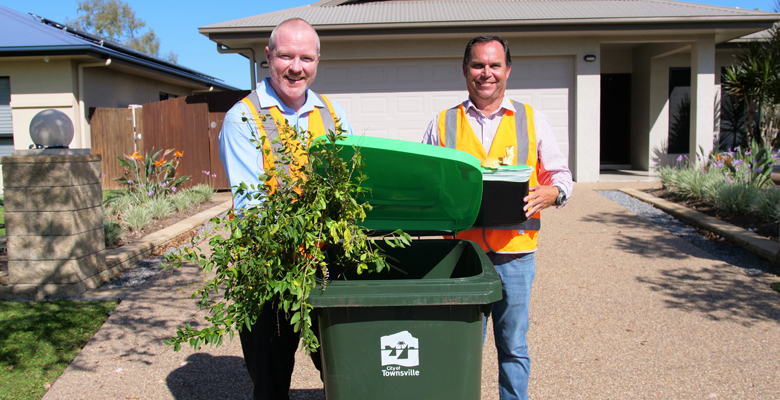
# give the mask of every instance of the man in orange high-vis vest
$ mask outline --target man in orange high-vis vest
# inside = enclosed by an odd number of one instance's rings
[[[257,89],[230,109],[225,117],[219,140],[220,157],[232,188],[243,182],[260,187],[259,176],[274,163],[274,156],[266,157],[250,141],[253,135],[268,138],[268,143],[281,133],[275,121],[286,119],[290,125],[307,131],[307,135],[316,136],[324,135],[338,124],[351,135],[352,131],[343,109],[336,103],[311,91],[309,87],[315,78],[320,54],[319,38],[314,29],[302,19],[291,19],[281,23],[272,32],[265,53],[271,76],[258,83]],[[280,303],[276,301],[268,301],[249,332],[245,327],[239,334],[248,372],[254,384],[253,395],[254,400],[288,400],[291,380],[299,337],[294,331],[285,313],[277,309]],[[240,215],[240,209],[254,202],[245,195],[234,197],[234,207]],[[312,353],[315,366],[320,353]],[[271,117],[262,121],[263,114]]]
[[[526,399],[530,364],[526,336],[529,325],[529,307],[531,287],[535,274],[535,253],[541,222],[539,211],[554,205],[561,207],[570,198],[573,186],[572,176],[547,119],[542,113],[526,105],[510,100],[505,96],[506,84],[511,71],[511,58],[507,42],[496,36],[481,36],[471,40],[466,47],[462,67],[469,95],[468,99],[460,105],[443,111],[431,121],[423,137],[422,143],[453,148],[467,152],[482,160],[488,157],[504,157],[509,148],[515,153],[506,159],[513,159],[513,165],[524,164],[531,166],[533,170],[529,183],[529,195],[517,199],[518,208],[526,201],[525,212],[529,220],[520,226],[473,228],[458,234],[456,238],[471,240],[479,243],[494,265],[501,278],[503,299],[493,305],[492,317],[499,364],[499,395],[502,400]]]

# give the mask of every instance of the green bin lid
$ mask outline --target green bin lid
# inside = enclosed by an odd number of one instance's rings
[[[482,195],[482,173],[479,160],[468,153],[443,147],[392,139],[361,136],[347,136],[345,140],[339,142],[341,159],[350,160],[354,154],[354,148],[358,147],[365,161],[364,173],[368,178],[363,185],[372,190],[361,201],[368,201],[373,207],[363,224],[366,229],[379,230],[403,229],[409,231],[462,231],[472,226],[477,217]]]

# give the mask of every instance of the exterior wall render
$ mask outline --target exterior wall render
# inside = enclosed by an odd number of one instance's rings
[[[670,56],[653,59],[651,64],[652,74],[652,88],[650,94],[649,114],[651,119],[649,134],[649,140],[651,151],[648,156],[650,168],[655,169],[661,166],[674,164],[678,154],[668,154],[669,122],[669,72],[671,67],[690,66],[690,54],[675,54]]]
[[[648,156],[650,147],[650,142],[646,136],[649,131],[650,121],[649,104],[650,104],[651,72],[651,65],[652,53],[650,45],[641,45],[633,49],[632,54],[632,62],[633,66],[632,70],[631,89],[632,106],[631,119],[631,160],[632,168],[643,170],[648,170],[650,166],[650,157]]]
[[[598,61],[601,57],[599,43],[595,41],[587,45],[582,45],[575,57],[576,73],[574,104],[573,122],[575,127],[573,131],[574,140],[570,146],[575,149],[574,165],[570,165],[575,182],[593,182],[598,181],[600,172],[600,125],[601,67]],[[594,54],[597,61],[588,62],[583,59],[586,54]]]
[[[693,44],[691,55],[691,118],[689,158],[694,160],[700,147],[705,155],[713,149],[713,143],[716,136],[714,129],[714,109],[716,96],[715,73],[716,72],[714,37],[704,37]]]
[[[38,112],[47,109],[56,109],[66,114],[74,122],[74,130],[78,130],[78,120],[76,113],[76,101],[72,88],[74,84],[70,61],[66,59],[51,58],[47,63],[42,56],[20,59],[4,59],[0,64],[0,76],[9,76],[11,85],[11,103],[15,149],[27,149],[32,143],[29,133],[29,126],[32,119]]]
[[[33,143],[29,134],[29,126],[32,119],[37,113],[46,109],[56,109],[65,113],[74,124],[74,136],[71,148],[90,148],[89,124],[87,128],[86,143],[82,143],[80,135],[81,129],[78,100],[78,69],[79,61],[60,57],[51,57],[47,63],[43,57],[23,57],[25,58],[3,59],[0,63],[0,76],[9,76],[11,84],[11,103],[15,149],[28,149]],[[123,108],[131,104],[142,104],[159,100],[159,93],[164,92],[184,96],[191,94],[191,89],[185,87],[128,74],[105,67],[103,68],[85,68],[83,73],[84,79],[84,112],[87,116],[90,107],[104,107]]]

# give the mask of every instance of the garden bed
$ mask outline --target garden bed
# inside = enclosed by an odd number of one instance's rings
[[[722,212],[712,204],[700,200],[687,197],[678,191],[661,188],[644,190],[648,193],[665,200],[675,203],[737,226],[761,236],[774,240],[779,240],[779,225],[767,221],[761,215],[756,212],[738,215],[728,215]],[[709,236],[716,236],[710,232]]]
[[[142,229],[138,230],[127,230],[122,234],[122,238],[118,241],[110,246],[105,247],[107,250],[117,248],[160,230],[172,225],[194,215],[218,205],[222,202],[218,201],[211,201],[194,205],[185,210],[173,214],[163,219],[154,219]]]

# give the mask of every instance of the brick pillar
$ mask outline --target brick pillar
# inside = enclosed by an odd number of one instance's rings
[[[65,298],[79,296],[87,290],[99,286],[108,278],[105,264],[100,155],[94,154],[36,155],[7,156],[1,157],[4,187],[5,220],[7,236],[8,268],[8,286],[0,289],[0,298],[31,299]]]

